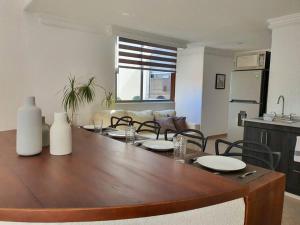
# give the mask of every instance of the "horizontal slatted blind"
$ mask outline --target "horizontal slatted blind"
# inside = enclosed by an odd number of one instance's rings
[[[160,71],[172,72],[176,72],[177,50],[175,47],[165,46],[136,40],[120,37],[118,37],[118,64],[119,68],[129,68]]]

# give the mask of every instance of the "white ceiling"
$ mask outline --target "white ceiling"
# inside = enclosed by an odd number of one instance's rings
[[[271,32],[267,27],[267,19],[300,12],[300,0],[33,0],[27,9],[32,12],[50,14],[54,16],[62,17],[79,25],[93,27],[105,31],[108,25],[116,25],[128,28],[193,42],[198,42],[212,47],[230,49],[256,49],[269,48],[271,43]]]

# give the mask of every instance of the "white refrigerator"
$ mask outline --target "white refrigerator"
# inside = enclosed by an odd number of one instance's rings
[[[246,71],[233,71],[231,75],[230,88],[229,102],[228,125],[228,139],[231,141],[243,140],[243,135],[244,128],[243,126],[245,118],[253,118],[261,116],[265,113],[266,107],[267,98],[268,78],[268,70],[250,70]]]

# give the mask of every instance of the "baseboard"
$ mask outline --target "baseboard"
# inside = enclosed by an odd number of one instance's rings
[[[300,196],[287,192],[285,192],[285,195],[292,198],[299,200],[300,200]]]
[[[220,134],[208,136],[209,139],[213,139],[222,138],[226,138],[227,137],[227,133],[223,133],[225,134]]]

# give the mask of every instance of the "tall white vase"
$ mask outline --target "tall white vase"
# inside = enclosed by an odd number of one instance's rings
[[[31,96],[26,98],[23,106],[18,109],[17,122],[17,141],[16,150],[18,155],[29,156],[39,154],[42,150],[42,119],[41,110],[35,104],[35,97]]]
[[[72,152],[72,133],[70,124],[67,121],[67,114],[65,113],[55,113],[54,116],[54,121],[50,129],[50,154],[55,155],[64,155],[71,154]]]

